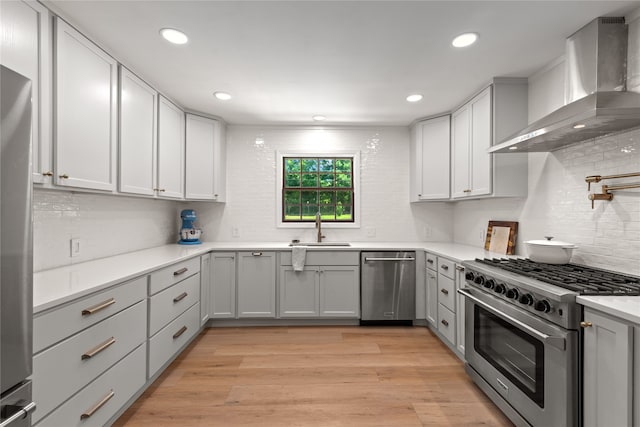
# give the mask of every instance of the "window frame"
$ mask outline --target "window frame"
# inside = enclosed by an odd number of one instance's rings
[[[353,151],[327,150],[326,152],[294,151],[276,152],[276,224],[277,228],[315,228],[315,221],[302,220],[300,221],[283,221],[284,198],[284,158],[352,158],[352,167],[353,193],[352,197],[353,209],[353,221],[323,221],[323,228],[360,228],[360,219],[361,215],[360,206],[360,151]],[[330,190],[339,190],[339,188],[332,187]]]

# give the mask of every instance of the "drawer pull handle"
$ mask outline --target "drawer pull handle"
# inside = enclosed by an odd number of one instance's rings
[[[427,263],[432,264],[435,262],[431,259],[427,259]]]
[[[109,338],[109,339],[88,351],[83,354],[82,354],[81,358],[82,360],[89,359],[93,357],[109,347],[109,346],[113,345],[116,341],[117,340],[113,337]]]
[[[90,315],[100,311],[112,305],[116,302],[114,298],[111,298],[107,300],[90,307],[82,310],[81,314],[84,316],[85,315]]]
[[[263,253],[261,252],[254,252],[253,251],[252,256],[262,256]]]
[[[441,265],[441,268],[446,271],[447,270],[450,268],[446,265]]]
[[[446,289],[441,289],[441,291],[444,295],[448,295],[449,293],[450,292]]]
[[[188,328],[186,326],[183,326],[173,335],[173,339],[177,339],[178,338],[185,332],[186,332]]]
[[[447,320],[443,319],[442,318],[441,322],[444,326],[448,327],[449,326],[449,322]]]
[[[173,299],[173,302],[176,303],[180,301],[186,297],[188,295],[187,292],[183,292],[183,293],[179,295]]]
[[[106,404],[109,400],[113,398],[115,394],[113,390],[109,390],[111,391],[102,399],[92,407],[83,413],[81,414],[80,419],[83,420],[89,418],[96,412]]]
[[[184,267],[178,270],[173,272],[173,275],[176,276],[180,275],[188,271],[188,268]]]

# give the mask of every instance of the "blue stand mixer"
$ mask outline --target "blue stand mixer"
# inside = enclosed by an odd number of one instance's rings
[[[202,233],[202,229],[195,228],[194,224],[197,217],[195,211],[191,209],[186,209],[181,211],[182,227],[181,225],[180,235],[181,239],[178,241],[178,244],[189,245],[194,245],[201,244],[200,237]]]

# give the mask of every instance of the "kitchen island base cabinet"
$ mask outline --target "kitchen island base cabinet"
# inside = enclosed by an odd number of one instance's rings
[[[254,252],[238,252],[237,301],[237,312],[239,318],[276,318],[276,252],[268,252],[256,251]]]
[[[145,373],[146,363],[146,343],[136,348],[136,349],[58,408],[55,412],[38,423],[37,427],[88,427],[109,425],[109,420],[119,411],[136,392],[144,386],[146,379]]]
[[[585,427],[610,426],[640,426],[640,413],[634,413],[632,407],[633,385],[633,346],[634,326],[622,320],[617,319],[585,307],[584,314],[585,325],[591,325],[584,328],[584,397],[583,414]],[[640,366],[635,366],[635,370],[640,370]],[[640,384],[635,384],[637,392]]]

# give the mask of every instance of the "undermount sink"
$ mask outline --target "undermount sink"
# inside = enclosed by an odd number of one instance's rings
[[[351,246],[351,244],[347,242],[300,242],[298,243],[290,243],[289,246],[306,246],[310,247],[317,246],[323,247],[326,246],[336,246],[347,247]]]

